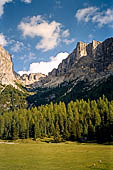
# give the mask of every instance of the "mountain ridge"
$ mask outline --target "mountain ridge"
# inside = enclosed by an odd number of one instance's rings
[[[93,99],[97,99],[104,94],[111,100],[113,97],[112,93],[113,89],[110,84],[111,83],[113,82],[112,80],[113,74],[113,37],[111,37],[102,42],[97,41],[93,41],[93,42],[88,44],[86,43],[79,42],[77,45],[76,49],[64,60],[62,62],[58,67],[58,69],[55,69],[51,72],[50,72],[48,76],[33,85],[32,86],[37,93],[29,98],[30,102],[34,101],[34,105],[39,105],[49,103],[52,101],[55,102],[63,101],[66,103],[70,102],[71,100],[82,99],[82,98],[86,100],[89,98]],[[110,90],[107,89],[106,81],[107,82],[109,83]],[[108,92],[109,90],[109,95],[106,91]],[[111,92],[111,96],[110,98],[110,94]],[[78,50],[81,49],[83,50]],[[98,95],[97,93],[98,90]]]
[[[96,95],[92,92],[96,91],[100,94],[105,93],[105,91],[98,87],[104,87],[104,83],[107,89],[106,83],[108,79],[110,79],[109,84],[112,82],[113,70],[113,37],[111,37],[102,42],[93,40],[91,43],[78,42],[76,47],[70,55],[60,63],[57,69],[53,69],[47,76],[43,76],[38,73],[37,74],[23,75],[23,77],[14,72],[10,54],[3,49],[4,53],[0,53],[0,59],[1,67],[0,73],[3,78],[0,77],[1,84],[11,85],[16,88],[23,91],[27,90],[28,92],[26,100],[27,100],[29,107],[36,105],[46,104],[52,101],[54,102],[65,101],[66,103],[72,100],[80,99],[82,98],[86,99],[91,98],[91,94],[95,100],[98,95]],[[10,72],[7,72],[7,66],[9,67]],[[110,85],[111,94],[113,90]],[[7,81],[7,77],[9,78],[10,81]],[[1,54],[5,54],[5,60],[3,55]],[[25,88],[20,88],[21,85]],[[110,100],[113,97],[111,95]],[[8,59],[6,58],[8,54]],[[36,80],[36,75],[38,76]],[[6,79],[4,84],[4,79]],[[4,75],[5,72],[5,77]]]
[[[89,44],[81,42],[78,42],[76,47],[70,55],[60,63],[57,69],[53,69],[48,75],[48,76],[41,80],[41,82],[35,83],[34,87],[55,87],[65,81],[69,82],[70,81],[80,78],[81,80],[85,78],[91,79],[100,78],[106,75],[107,74],[113,74],[112,64],[113,60],[113,56],[112,52],[113,48],[113,37],[111,37],[102,42],[94,40],[90,43]]]
[[[113,62],[112,58],[113,54],[112,55],[113,45],[113,37],[111,37],[102,42],[94,40],[90,43],[78,42],[76,47],[70,55],[60,63],[57,69],[53,69],[52,71],[48,73],[48,76],[38,73],[32,73],[28,75],[26,74],[19,76],[13,69],[13,65],[12,61],[11,56],[7,51],[0,46],[0,69],[1,67],[0,74],[0,78],[1,84],[10,84],[16,87],[15,85],[15,81],[20,80],[20,83],[23,83],[24,86],[32,84],[32,87],[55,87],[65,81],[69,82],[75,79],[87,77],[86,74],[90,74],[89,77],[95,73],[95,77],[101,77],[108,73],[108,71],[111,75],[113,72],[112,66]],[[6,67],[8,66],[9,70]]]
[[[4,84],[7,85],[11,85],[15,87],[16,87],[15,81],[16,79],[14,73],[12,59],[10,54],[0,45],[0,83],[4,85]]]

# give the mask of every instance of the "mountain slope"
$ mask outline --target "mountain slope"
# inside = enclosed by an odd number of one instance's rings
[[[109,77],[104,78],[99,81],[98,81],[94,84],[89,84],[89,82],[87,81],[83,81],[83,80],[76,82],[77,81],[72,81],[68,83],[65,82],[63,83],[59,86],[52,88],[42,88],[44,89],[38,88],[34,90],[36,90],[36,94],[30,96],[29,95],[27,99],[29,104],[29,107],[34,106],[38,106],[38,105],[50,103],[52,100],[55,104],[55,102],[63,101],[67,104],[68,103],[72,100],[74,101],[78,99],[83,99],[87,100],[89,99],[93,100],[94,99],[98,99],[98,98],[103,96],[104,94],[109,100],[113,100],[113,76],[109,76]]]
[[[113,74],[113,38],[109,38],[103,42],[101,42],[93,40],[92,43],[87,44],[82,42],[78,42],[77,46],[73,52],[69,55],[67,59],[63,60],[61,64],[58,67],[58,69],[53,69],[53,71],[49,73],[49,75],[40,82],[39,81],[36,85],[35,83],[35,87],[55,87],[60,84],[64,82],[64,81],[68,82],[74,80],[83,80],[88,79],[88,81],[97,81],[97,80],[105,77],[110,74]]]
[[[0,48],[0,84],[11,85],[16,87],[15,82],[16,79],[14,74],[13,65],[12,61],[11,56],[4,48],[3,49],[1,45]]]
[[[61,100],[66,102],[67,103],[71,100],[82,99],[80,98],[88,99],[88,98],[92,99],[96,99],[104,94],[111,100],[112,98],[113,100],[113,87],[112,89],[113,81],[113,38],[110,38],[104,41],[105,42],[93,41],[92,43],[88,44],[81,42],[78,43],[76,49],[69,55],[67,59],[63,60],[61,64],[58,67],[58,69],[55,69],[46,77],[39,82],[34,84],[35,89],[33,90],[38,92],[33,96],[28,97],[29,102],[34,101],[34,105],[46,104],[52,101],[56,102]]]
[[[58,67],[58,69],[53,69],[53,71],[49,73],[49,75],[43,78],[39,79],[32,84],[31,88],[27,89],[28,92],[22,88],[22,89],[18,86],[16,82],[23,83],[29,76],[24,75],[23,78],[24,80],[17,74],[13,71],[12,62],[9,54],[2,48],[0,48],[0,65],[1,63],[0,73],[1,77],[0,78],[1,84],[6,84],[1,89],[1,94],[0,94],[2,105],[1,107],[4,111],[4,105],[6,105],[6,110],[8,110],[7,107],[12,109],[12,99],[14,98],[13,104],[15,103],[13,109],[17,105],[17,108],[26,107],[30,107],[48,103],[52,101],[55,102],[63,101],[67,103],[71,100],[82,99],[82,98],[87,100],[88,98],[92,99],[96,99],[104,94],[109,100],[113,100],[113,38],[109,38],[103,42],[95,41],[89,44],[81,42],[78,43],[74,51],[64,60],[62,62]],[[22,91],[21,93],[16,91],[10,86],[10,89],[7,85],[12,85]],[[33,78],[29,80],[32,82],[34,81],[35,74],[31,74],[31,78]],[[18,96],[17,99],[12,95],[13,91]],[[20,104],[19,106],[14,101],[18,100]],[[5,95],[6,101],[3,99],[5,94],[9,95]],[[21,105],[23,101],[24,105]],[[7,72],[7,68],[9,68],[8,70]],[[8,105],[5,103],[9,103]]]
[[[26,99],[27,99],[28,95],[27,92],[22,89],[21,91],[17,89],[10,85],[0,85],[0,114],[4,112],[5,111],[12,111],[17,110],[21,108],[26,108],[28,107],[28,103]],[[20,87],[19,88],[20,90]]]

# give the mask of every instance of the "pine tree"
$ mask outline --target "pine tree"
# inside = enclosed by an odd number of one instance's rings
[[[19,125],[20,129],[20,134],[19,132],[20,138],[25,139],[26,137],[26,122],[25,117],[21,117],[20,120],[19,124],[20,123]]]
[[[19,128],[15,120],[13,120],[12,123],[12,129],[11,127],[12,131],[12,139],[14,140],[18,139],[19,133]]]
[[[58,143],[59,142],[61,141],[60,131],[59,126],[57,121],[56,125],[54,137],[54,141]]]
[[[3,137],[4,129],[4,117],[2,116],[0,116],[0,139],[4,138]]]

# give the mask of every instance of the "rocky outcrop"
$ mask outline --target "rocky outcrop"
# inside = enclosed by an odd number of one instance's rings
[[[30,85],[34,83],[39,81],[41,78],[45,77],[45,75],[40,73],[30,73],[32,74],[27,75],[29,74],[24,74],[20,77],[23,84],[26,85]]]
[[[33,73],[29,74],[30,75],[25,74],[21,76],[14,71],[13,69],[13,65],[11,56],[1,45],[0,47],[0,84],[5,85],[12,85],[14,87],[18,88],[16,84],[16,82],[18,83],[22,83],[22,85],[29,85],[34,83],[38,81],[43,77],[45,77],[45,75],[40,73],[35,73],[37,74]]]
[[[14,74],[12,61],[11,56],[4,48],[2,48],[1,44],[0,46],[0,84],[5,85],[11,85],[15,87],[16,87],[15,82],[16,79]]]
[[[0,83],[8,85],[9,84],[15,86],[15,81],[19,80],[23,85],[33,85],[30,87],[55,87],[64,82],[69,82],[74,80],[76,85],[78,80],[84,80],[93,83],[107,76],[112,75],[113,75],[113,37],[108,39],[103,42],[101,42],[93,40],[92,43],[87,44],[87,43],[82,42],[78,42],[76,47],[72,53],[65,59],[59,64],[58,69],[54,69],[47,75],[49,76],[42,75],[44,74],[36,73],[37,74],[32,73],[29,75],[25,74],[22,76],[17,75],[14,71],[13,68],[12,60],[11,59],[11,55],[0,46]]]
[[[74,51],[64,60],[62,62],[58,67],[58,69],[53,69],[53,71],[49,73],[47,77],[42,80],[41,83],[37,84],[37,86],[52,87],[54,87],[60,84],[65,81],[70,82],[68,81],[77,80],[81,80],[86,79],[91,82],[92,80],[92,82],[102,78],[103,77],[108,75],[113,74],[113,38],[109,38],[103,42],[93,40],[92,43],[87,44],[87,43],[82,42],[78,42],[76,47]]]

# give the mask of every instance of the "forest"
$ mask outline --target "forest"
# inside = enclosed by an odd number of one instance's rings
[[[66,105],[64,102],[54,103],[53,105],[52,101],[50,104],[43,105],[29,109],[19,109],[12,111],[4,111],[6,112],[0,114],[0,139],[14,140],[19,139],[24,139],[31,138],[35,140],[38,138],[42,138],[46,137],[49,138],[53,138],[54,143],[55,142],[68,141],[66,140],[85,142],[90,141],[94,141],[102,143],[106,142],[110,142],[113,141],[113,99],[112,101],[108,101],[108,100],[103,94],[103,97],[101,97],[97,100],[90,100],[86,101],[82,99],[81,100],[71,101]]]

